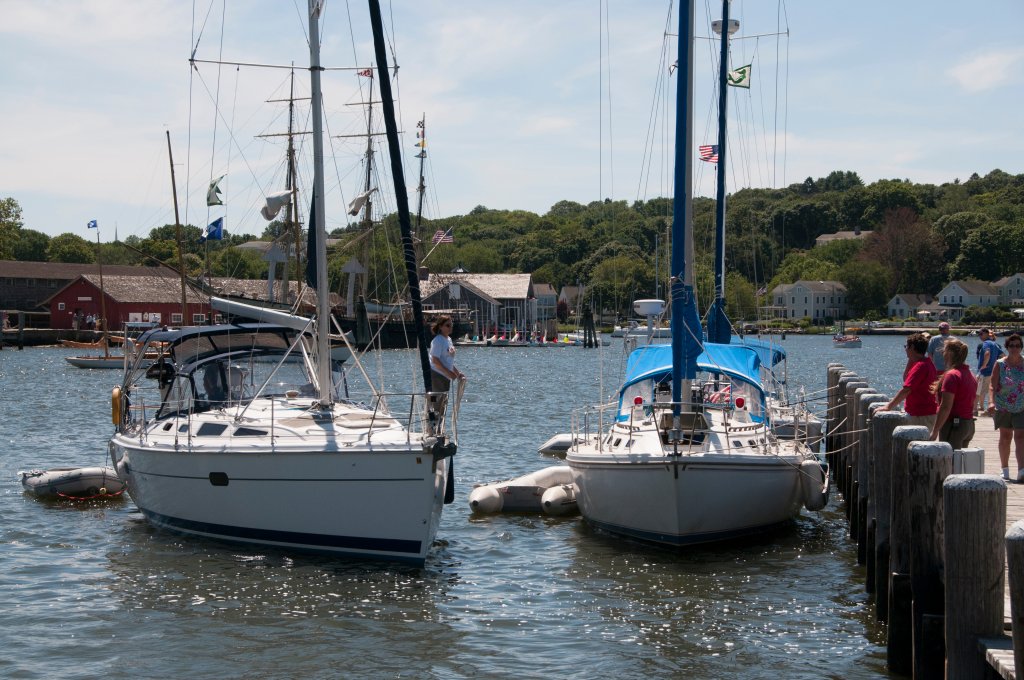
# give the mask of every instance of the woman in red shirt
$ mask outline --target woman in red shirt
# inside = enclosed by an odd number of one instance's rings
[[[901,402],[906,401],[905,410],[909,417],[907,424],[924,426],[933,429],[939,404],[932,389],[937,377],[936,368],[927,355],[929,335],[925,333],[915,333],[907,338],[905,349],[908,361],[904,373],[903,387],[886,406],[886,410],[894,410]]]
[[[951,340],[946,343],[943,353],[946,369],[941,382],[939,408],[931,434],[931,439],[949,442],[954,450],[964,449],[969,444],[975,431],[974,414],[974,402],[977,386],[977,382],[966,363],[968,351],[967,345],[958,340]]]

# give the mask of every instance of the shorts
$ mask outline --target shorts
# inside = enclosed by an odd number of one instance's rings
[[[984,402],[988,396],[991,383],[991,375],[987,376],[983,376],[979,375],[977,378],[977,396]]]
[[[941,429],[939,439],[950,444],[953,450],[960,450],[968,446],[975,432],[975,422],[973,418],[969,418],[949,417]]]
[[[449,378],[433,370],[431,372],[431,391],[436,392],[447,392],[450,390],[451,382]]]
[[[907,420],[905,424],[908,425],[922,426],[927,427],[930,431],[934,426],[936,418],[936,414],[930,414],[932,415],[910,416],[908,415]]]
[[[1024,429],[1024,412],[1014,413],[1001,410],[995,410],[993,417],[993,421],[996,429]]]

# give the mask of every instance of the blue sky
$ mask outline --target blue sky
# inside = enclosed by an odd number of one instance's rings
[[[197,57],[278,64],[308,64],[304,22],[294,4],[276,1],[230,2],[222,33],[221,1],[196,6],[177,0],[126,3],[109,0],[0,0],[4,21],[0,23],[0,125],[0,195],[18,199],[26,226],[53,235],[69,231],[90,237],[85,222],[99,220],[103,240],[139,234],[173,220],[165,131],[171,131],[182,220],[199,225],[224,214],[227,230],[260,234],[265,223],[256,213],[263,194],[282,189],[282,142],[254,137],[286,129],[285,106],[266,100],[287,97],[287,71],[187,66],[195,29],[209,10]],[[668,3],[650,0],[582,0],[490,2],[479,0],[396,0],[384,8],[400,67],[398,94],[410,188],[416,186],[412,130],[421,114],[428,116],[427,217],[464,214],[477,205],[544,212],[558,200],[634,199],[666,194],[666,163],[644,173],[644,141],[652,111]],[[778,16],[779,4],[736,0],[731,9],[747,39],[734,41],[732,64],[754,62],[754,86],[749,93],[731,89],[729,187],[785,185],[838,170],[854,170],[867,182],[889,177],[941,183],[996,169],[1024,173],[1024,2],[996,0],[986,5],[947,1],[925,3],[788,1]],[[330,66],[369,66],[372,54],[365,4],[326,0],[323,64]],[[344,204],[359,191],[361,141],[335,139],[328,164],[328,220],[331,228],[345,224]],[[368,82],[347,71],[324,75],[330,134],[353,134],[364,126],[357,87]],[[697,43],[697,142],[714,142],[713,44]],[[211,174],[225,174],[226,207],[207,211],[204,196]],[[707,18],[721,13],[718,2],[698,5],[698,35],[707,36]],[[699,195],[713,193],[713,174],[699,164]],[[298,71],[296,90],[307,93],[306,73]],[[786,40],[770,37],[779,24],[790,33]]]

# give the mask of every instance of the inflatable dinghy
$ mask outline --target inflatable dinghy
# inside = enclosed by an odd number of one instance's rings
[[[41,498],[67,498],[82,499],[105,498],[120,496],[125,489],[125,484],[120,480],[112,467],[66,467],[47,470],[36,470],[19,472],[25,491]]]
[[[512,480],[481,485],[476,486],[470,494],[469,501],[472,510],[477,513],[522,512],[543,512],[554,515],[566,515],[577,511],[576,499],[571,470],[568,466],[558,464]]]

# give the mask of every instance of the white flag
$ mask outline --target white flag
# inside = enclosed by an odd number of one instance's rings
[[[372,193],[377,190],[377,188],[373,188],[365,192],[356,196],[348,205],[348,213],[353,216],[356,216],[366,203]]]
[[[749,64],[728,72],[727,79],[728,85],[738,87],[749,89],[752,70],[752,64]]]
[[[288,204],[291,194],[290,190],[286,190],[266,195],[266,204],[260,211],[262,216],[269,221],[274,219],[282,208]]]
[[[223,205],[220,194],[221,192],[218,185],[220,181],[224,179],[225,174],[210,182],[207,195],[207,206]]]

